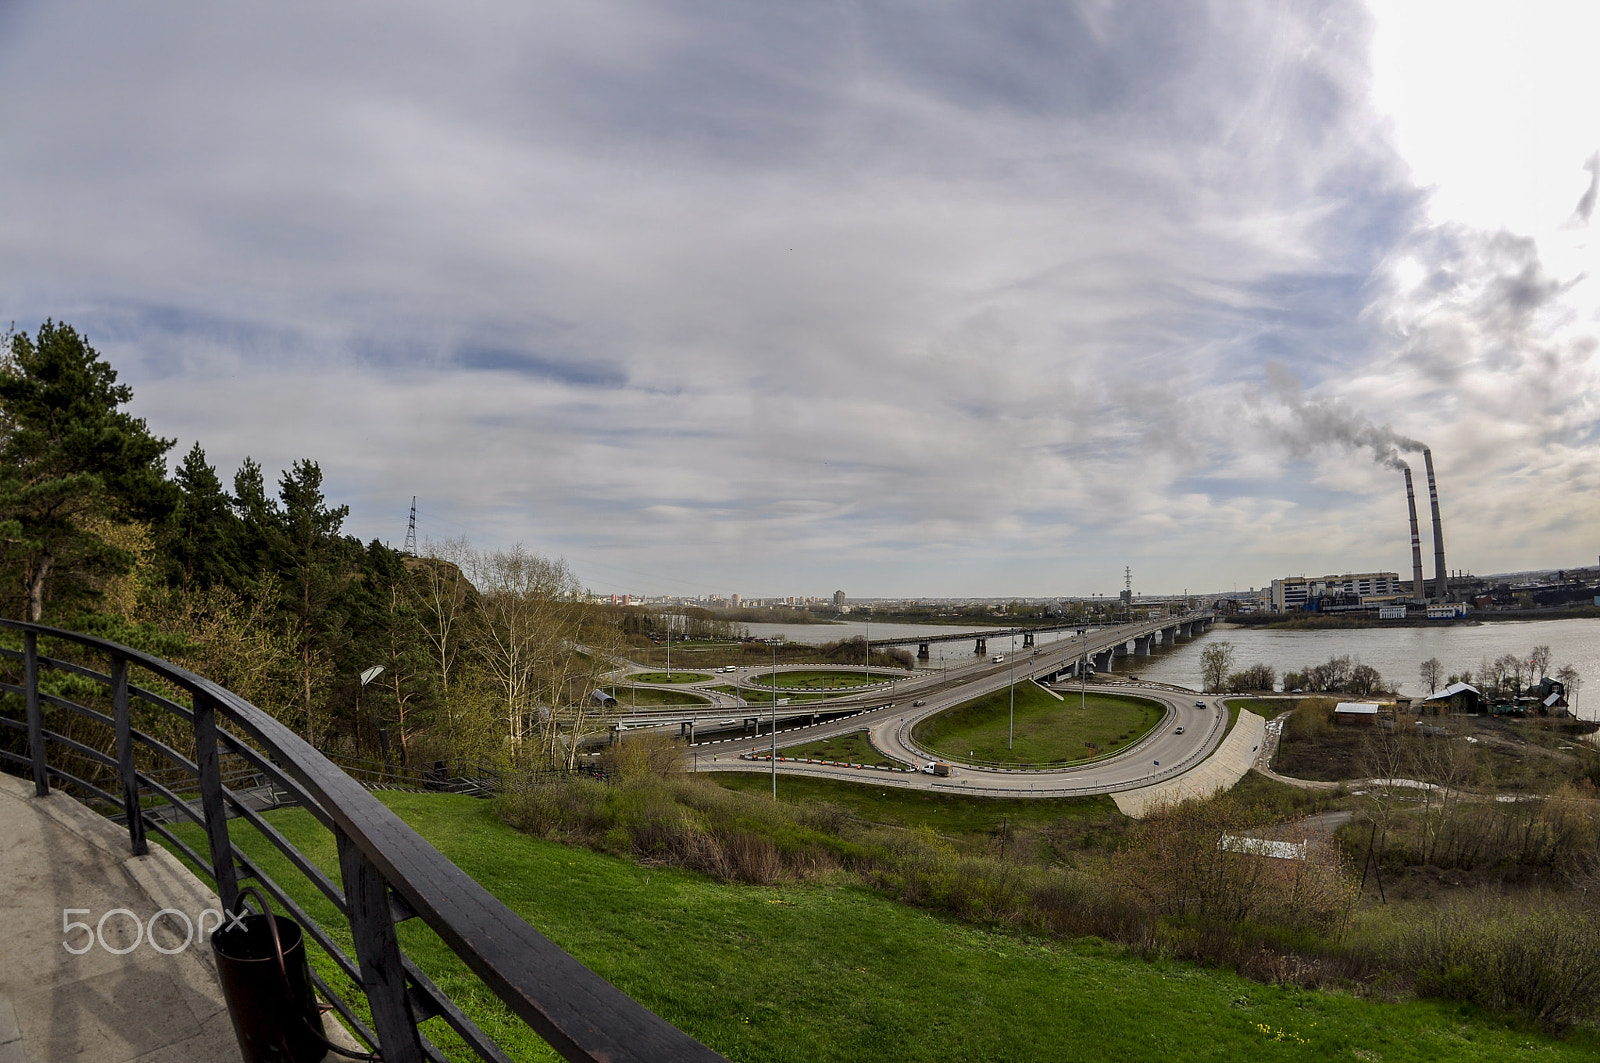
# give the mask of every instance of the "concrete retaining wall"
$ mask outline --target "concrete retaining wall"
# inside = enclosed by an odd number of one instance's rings
[[[1242,709],[1233,728],[1211,756],[1183,775],[1152,786],[1111,794],[1122,813],[1134,818],[1140,818],[1155,807],[1194,798],[1206,797],[1235,785],[1253,765],[1265,733],[1265,721],[1260,715]]]

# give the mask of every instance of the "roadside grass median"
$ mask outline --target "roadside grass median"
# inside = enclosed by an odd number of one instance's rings
[[[619,708],[640,707],[662,707],[712,704],[710,699],[690,691],[641,687],[617,687],[615,694],[619,702]]]
[[[708,680],[713,677],[709,674],[694,672],[675,671],[671,673],[659,672],[633,673],[626,678],[631,682],[660,684],[665,683],[677,684],[682,683],[694,683]]]
[[[798,669],[765,674],[756,673],[748,679],[750,685],[763,687],[770,690],[774,684],[781,691],[823,691],[851,687],[863,687],[868,685],[868,673],[864,670],[855,671],[833,670],[806,670]],[[871,686],[905,677],[903,672],[897,674],[875,669],[870,675]]]
[[[1165,704],[1131,695],[1100,693],[1067,696],[1062,701],[1030,682],[1015,685],[1015,737],[1009,749],[1007,743],[1011,704],[1009,687],[952,707],[916,723],[912,738],[927,751],[952,760],[1002,764],[1039,764],[1070,763],[1110,755],[1139,741],[1162,720],[1167,710]]]
[[[809,758],[894,767],[908,767],[907,763],[885,756],[871,744],[867,730],[859,730],[847,734],[813,740],[792,746],[779,746],[778,756],[801,759]]]

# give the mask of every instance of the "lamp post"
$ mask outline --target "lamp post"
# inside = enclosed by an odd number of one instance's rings
[[[769,762],[771,773],[771,786],[773,799],[777,800],[776,745],[776,718],[777,696],[776,653],[777,639],[769,639],[769,645],[772,655],[772,681],[771,730]]]
[[[1010,668],[1010,711],[1008,727],[1008,751],[1013,748],[1014,726],[1015,692],[1015,634],[1013,633],[1010,640],[1011,644],[1011,651],[1008,657]]]
[[[378,677],[385,669],[383,665],[376,665],[366,669],[360,673],[356,705],[356,717],[359,722],[360,716],[360,699],[365,686]],[[378,734],[383,759],[386,769],[389,765],[389,749],[386,729],[375,722],[375,728]]]
[[[866,616],[865,661],[866,685],[870,695],[870,608]]]
[[[669,612],[666,617],[667,623],[667,642],[666,665],[666,672],[669,683],[671,679],[671,661],[670,657],[672,626],[672,618]]]

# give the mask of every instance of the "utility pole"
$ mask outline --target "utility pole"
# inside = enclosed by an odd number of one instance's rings
[[[771,742],[769,760],[771,771],[771,786],[773,799],[777,800],[776,745],[776,713],[777,703],[776,640],[768,640],[772,653],[772,697]]]
[[[1011,636],[1011,652],[1009,656],[1010,674],[1010,713],[1008,725],[1008,751],[1013,748],[1014,730],[1015,691],[1015,636],[1014,632]]]
[[[866,615],[865,661],[866,686],[870,695],[870,607]]]

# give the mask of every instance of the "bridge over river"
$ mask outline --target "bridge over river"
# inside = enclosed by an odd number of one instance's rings
[[[940,635],[918,635],[896,638],[870,639],[870,648],[882,648],[917,645],[919,659],[929,659],[931,644],[965,641],[974,641],[974,655],[987,654],[987,641],[1021,637],[1023,649],[1034,648],[1037,634],[1072,631],[1081,639],[1092,631],[1096,636],[1126,632],[1124,643],[1138,643],[1131,652],[1146,654],[1158,635],[1162,644],[1168,644],[1180,637],[1190,637],[1198,625],[1210,624],[1212,618],[1210,613],[1192,613],[1177,617],[1159,617],[1144,621],[1117,622],[1109,625],[1088,625],[1078,622],[1039,626],[1004,628],[991,628]],[[1102,668],[1109,667],[1110,657]]]

